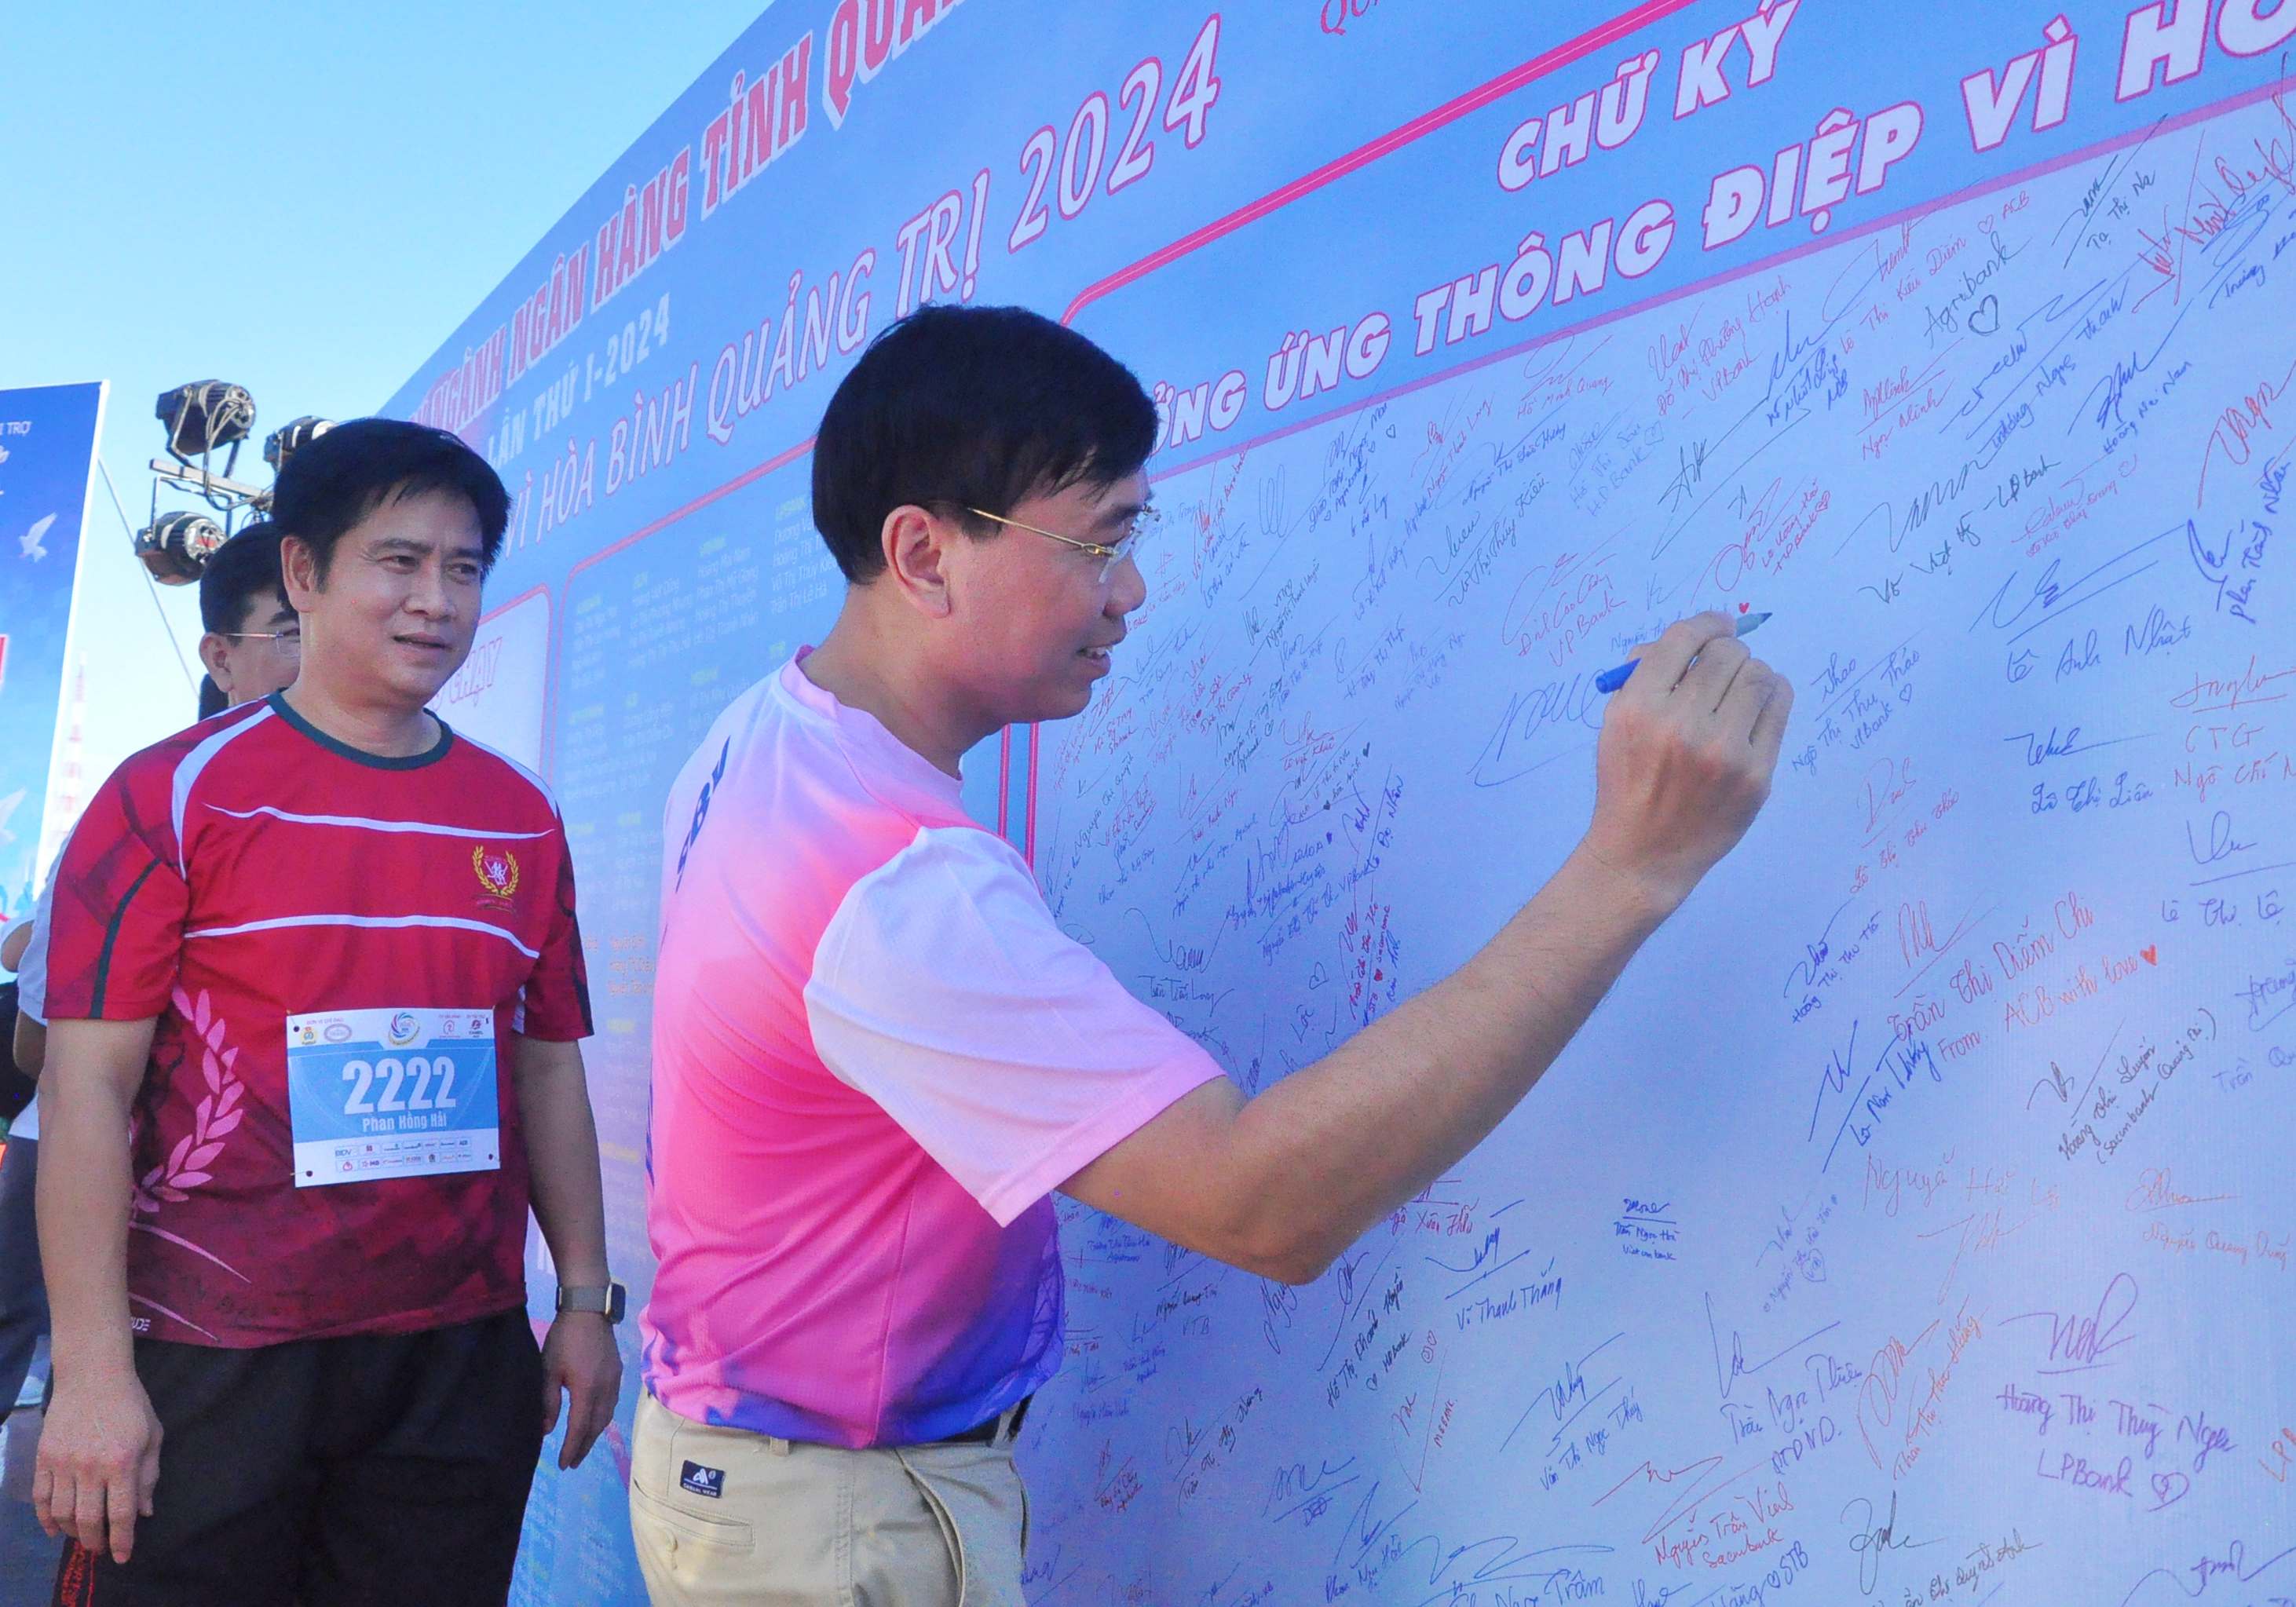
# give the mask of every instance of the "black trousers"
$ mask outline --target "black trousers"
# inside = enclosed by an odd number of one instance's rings
[[[542,1438],[542,1365],[523,1309],[413,1335],[353,1336],[239,1350],[138,1340],[135,1364],[164,1430],[153,1517],[140,1521],[127,1565],[68,1545],[53,1596],[56,1607],[495,1607],[505,1602]]]

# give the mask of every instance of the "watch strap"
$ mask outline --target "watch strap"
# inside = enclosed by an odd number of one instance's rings
[[[617,1281],[602,1285],[562,1285],[557,1291],[555,1308],[558,1312],[593,1313],[606,1316],[610,1323],[619,1323],[625,1314],[626,1289]]]

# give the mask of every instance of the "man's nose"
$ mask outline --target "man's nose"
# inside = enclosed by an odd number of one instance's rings
[[[454,606],[450,588],[447,586],[442,571],[427,564],[421,568],[414,578],[406,599],[406,606],[413,611],[430,619],[439,619],[451,615]]]
[[[1127,552],[1115,561],[1106,611],[1109,614],[1120,619],[1139,608],[1145,602],[1146,584],[1134,554]]]

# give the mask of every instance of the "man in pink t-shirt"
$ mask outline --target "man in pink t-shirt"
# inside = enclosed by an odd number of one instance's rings
[[[1710,613],[1668,630],[1610,705],[1598,750],[1595,819],[1558,874],[1465,967],[1250,1102],[1215,1062],[1059,930],[1024,861],[959,807],[958,757],[999,728],[1082,711],[1145,591],[1128,546],[1144,517],[1155,412],[1131,373],[1081,336],[1022,309],[927,307],[881,335],[836,390],[814,447],[814,515],[849,586],[833,630],[733,702],[683,769],[666,804],[649,1158],[649,1227],[660,1267],[643,1323],[644,1373],[629,1493],[639,1556],[654,1602],[1019,1607],[1025,1502],[1009,1447],[1021,1414],[1061,1357],[1062,1275],[1050,1194],[1057,1192],[1262,1276],[1301,1283],[1474,1146],[1529,1092],[1641,944],[1742,834],[1767,796],[1792,702],[1791,689]]]

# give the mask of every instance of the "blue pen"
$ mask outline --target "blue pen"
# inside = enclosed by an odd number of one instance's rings
[[[1614,693],[1622,688],[1641,660],[1637,659],[1604,672],[1596,677],[1594,685],[1596,692],[1606,694]],[[1741,638],[1750,634],[1771,616],[1769,611],[1740,616],[1734,635]]]

